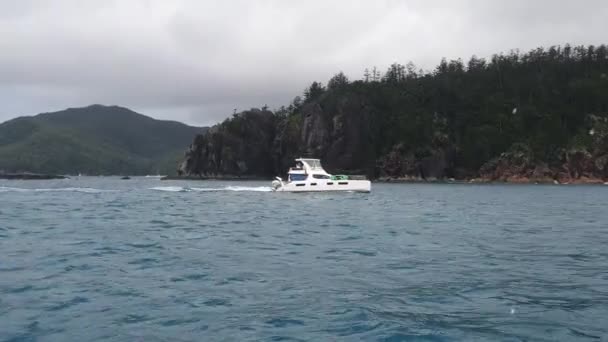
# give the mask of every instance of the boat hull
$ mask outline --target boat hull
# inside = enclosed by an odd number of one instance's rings
[[[340,180],[318,179],[308,181],[296,181],[287,183],[273,188],[274,191],[279,192],[327,192],[344,191],[369,193],[371,190],[371,182],[368,180]]]

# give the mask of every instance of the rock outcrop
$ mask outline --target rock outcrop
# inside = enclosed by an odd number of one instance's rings
[[[489,161],[482,166],[479,172],[481,179],[487,181],[499,181],[521,183],[527,183],[531,182],[542,183],[556,182],[561,183],[604,183],[608,178],[608,119],[590,115],[587,119],[588,130],[575,138],[572,146],[559,152],[557,158],[550,165],[534,155],[533,151],[526,144],[514,144],[509,151],[503,153],[498,157]]]
[[[445,148],[431,147],[421,148],[414,151],[407,150],[402,144],[398,144],[385,156],[379,160],[377,169],[380,179],[390,180],[434,181],[448,179],[454,177],[454,168],[455,150],[452,148]]]
[[[301,111],[301,134],[300,139],[301,147],[300,151],[303,155],[320,157],[327,168],[338,172],[373,173],[375,152],[371,143],[373,136],[371,129],[374,112],[364,98],[350,94],[346,94],[333,101],[308,103],[304,105]]]
[[[185,158],[178,168],[178,175],[190,176],[194,175],[203,176],[220,176],[224,175],[241,176],[269,176],[275,171],[274,162],[275,157],[272,148],[275,137],[276,123],[277,119],[272,112],[265,110],[252,109],[235,115],[232,119],[211,128],[205,134],[197,135],[185,154]]]
[[[316,101],[304,104],[297,114],[285,116],[274,115],[273,112],[254,109],[240,113],[220,124],[213,127],[205,134],[196,136],[186,153],[183,161],[178,168],[178,174],[185,176],[232,176],[236,175],[269,177],[284,173],[298,156],[322,158],[325,168],[334,172],[366,174],[373,175],[375,162],[373,147],[369,142],[372,137],[370,125],[373,114],[362,99],[354,96],[345,96],[335,103],[328,105]]]

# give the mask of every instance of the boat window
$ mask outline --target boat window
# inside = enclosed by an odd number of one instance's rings
[[[338,182],[339,185],[348,185],[348,182]]]
[[[327,182],[327,185],[332,185],[335,183],[331,182]]]
[[[330,176],[327,175],[315,174],[314,173],[313,178],[318,179],[330,179]]]
[[[289,176],[289,180],[292,181],[301,181],[306,180],[308,175],[304,174],[300,174],[290,173]]]
[[[316,184],[318,183],[312,183],[309,185],[314,186],[318,185]]]
[[[305,183],[298,183],[300,184],[296,184],[296,186],[301,187],[301,186],[305,186]]]

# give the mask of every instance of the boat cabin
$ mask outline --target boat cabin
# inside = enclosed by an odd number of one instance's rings
[[[326,172],[323,168],[319,159],[306,159],[300,158],[295,160],[296,162],[295,167],[290,168],[288,174],[288,182],[297,181],[304,181],[311,177],[318,179],[330,179],[331,175]]]
[[[272,183],[272,187],[273,191],[288,192],[334,191],[370,192],[371,184],[369,180],[362,180],[350,179],[350,177],[345,175],[331,175],[324,170],[319,159],[310,159],[300,158],[295,160],[296,165],[288,170],[288,180],[284,183],[282,179],[278,176]]]

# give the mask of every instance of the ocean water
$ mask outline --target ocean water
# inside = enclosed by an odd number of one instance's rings
[[[179,182],[145,178],[82,178],[54,181],[0,181],[0,341],[558,341],[608,341],[608,186],[551,186],[423,184],[373,184],[372,193],[294,194],[270,192],[267,182]]]

